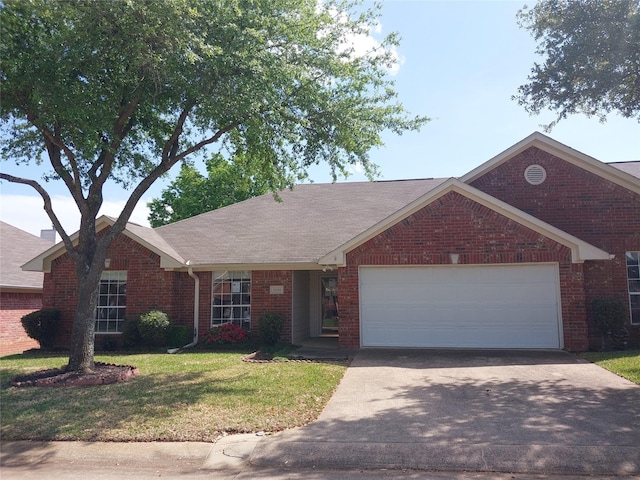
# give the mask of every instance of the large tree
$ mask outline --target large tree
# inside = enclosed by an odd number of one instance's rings
[[[158,227],[164,225],[242,201],[255,196],[265,194],[270,190],[266,181],[262,179],[260,172],[252,172],[252,163],[245,158],[236,158],[229,161],[220,154],[215,153],[205,162],[206,176],[201,173],[194,165],[186,162],[182,164],[180,172],[167,188],[163,189],[159,198],[155,198],[147,204],[150,210],[148,219],[152,227]],[[283,188],[289,182],[283,181]]]
[[[82,215],[77,240],[73,241],[59,222],[43,180],[0,173],[0,179],[28,185],[42,196],[44,207],[75,264],[78,292],[68,369],[82,371],[94,368],[94,316],[98,286],[108,247],[123,230],[135,206],[153,182],[179,162],[216,143],[227,149],[231,157],[251,158],[251,165],[274,191],[318,162],[325,162],[334,174],[344,172],[350,164],[359,163],[368,173],[375,172],[367,151],[381,144],[381,132],[387,129],[397,133],[420,127],[427,118],[410,116],[399,102],[387,74],[395,59],[391,48],[397,44],[397,35],[390,35],[367,52],[358,52],[356,40],[368,34],[379,18],[379,6],[369,9],[338,0],[113,0],[4,0],[0,5],[0,79],[3,88],[0,109],[3,157],[26,165],[48,161],[52,167],[45,179],[64,182]],[[107,182],[118,182],[131,192],[121,213],[109,231],[98,235],[94,226]]]
[[[529,113],[536,114],[547,108],[557,112],[557,118],[548,128],[571,114],[577,113],[595,116],[604,121],[609,113],[614,111],[627,118],[640,118],[640,2],[636,0],[541,0],[532,8],[525,8],[518,13],[519,26],[528,29],[539,44],[535,52],[545,57],[543,64],[535,63],[528,78],[528,83],[519,87],[518,94],[514,97]]]

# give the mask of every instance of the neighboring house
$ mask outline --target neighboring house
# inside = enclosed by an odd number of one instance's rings
[[[338,335],[342,347],[544,348],[580,351],[601,344],[589,314],[592,299],[603,296],[622,299],[627,307],[630,342],[637,344],[640,336],[640,161],[607,165],[536,132],[460,178],[302,185],[280,193],[280,203],[268,194],[155,229],[129,224],[123,235],[112,245],[100,288],[96,322],[98,339],[119,334],[123,318],[154,309],[164,309],[176,322],[192,326],[199,336],[213,325],[232,322],[256,331],[261,314],[279,312],[285,319],[283,339],[296,343],[313,336]],[[76,295],[73,265],[61,244],[30,261],[25,268],[45,272],[44,305],[63,309],[64,322],[56,341],[68,345]],[[108,229],[114,220],[103,216],[97,223],[99,229]]]
[[[0,356],[17,353],[32,348],[38,348],[40,344],[27,336],[21,323],[21,318],[25,315],[42,307],[43,273],[24,271],[20,268],[24,263],[51,247],[53,242],[30,234],[11,225],[0,221]]]

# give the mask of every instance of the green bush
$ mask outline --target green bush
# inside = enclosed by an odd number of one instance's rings
[[[103,338],[100,341],[100,350],[104,352],[112,352],[117,351],[119,346],[118,341],[117,339],[111,336]]]
[[[614,332],[624,327],[626,316],[626,311],[624,303],[619,298],[604,297],[600,297],[592,300],[592,308],[593,318],[599,331],[602,333]]]
[[[139,328],[139,318],[128,318],[123,322],[122,333],[122,340],[124,348],[136,348],[142,345],[142,339]]]
[[[22,317],[21,322],[25,331],[29,337],[38,341],[41,349],[49,349],[53,348],[56,328],[61,318],[61,313],[58,309],[52,308],[46,308],[28,314]]]
[[[181,347],[189,343],[193,340],[192,335],[192,328],[182,325],[172,325],[169,327],[167,345],[169,347]]]
[[[170,324],[169,316],[165,313],[160,311],[150,311],[140,316],[138,327],[143,344],[150,346],[166,346]]]
[[[268,313],[260,317],[259,322],[259,331],[262,342],[266,345],[274,345],[278,343],[281,334],[281,330],[284,320],[281,315],[274,313]]]

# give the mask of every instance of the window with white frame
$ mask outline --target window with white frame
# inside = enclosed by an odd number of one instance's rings
[[[640,324],[640,251],[636,251],[634,252],[626,252],[627,275],[630,307],[632,324]]]
[[[98,302],[96,310],[95,327],[95,333],[120,333],[122,330],[122,323],[125,317],[126,301],[127,271],[104,271],[101,276],[98,292]]]
[[[250,330],[251,312],[251,271],[225,271],[223,272],[213,272],[212,295],[211,326],[221,325],[227,323],[232,323]]]

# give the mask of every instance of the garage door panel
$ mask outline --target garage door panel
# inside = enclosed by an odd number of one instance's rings
[[[361,268],[361,338],[363,346],[453,347],[484,348],[560,348],[558,309],[558,275],[555,265],[491,266]]]

